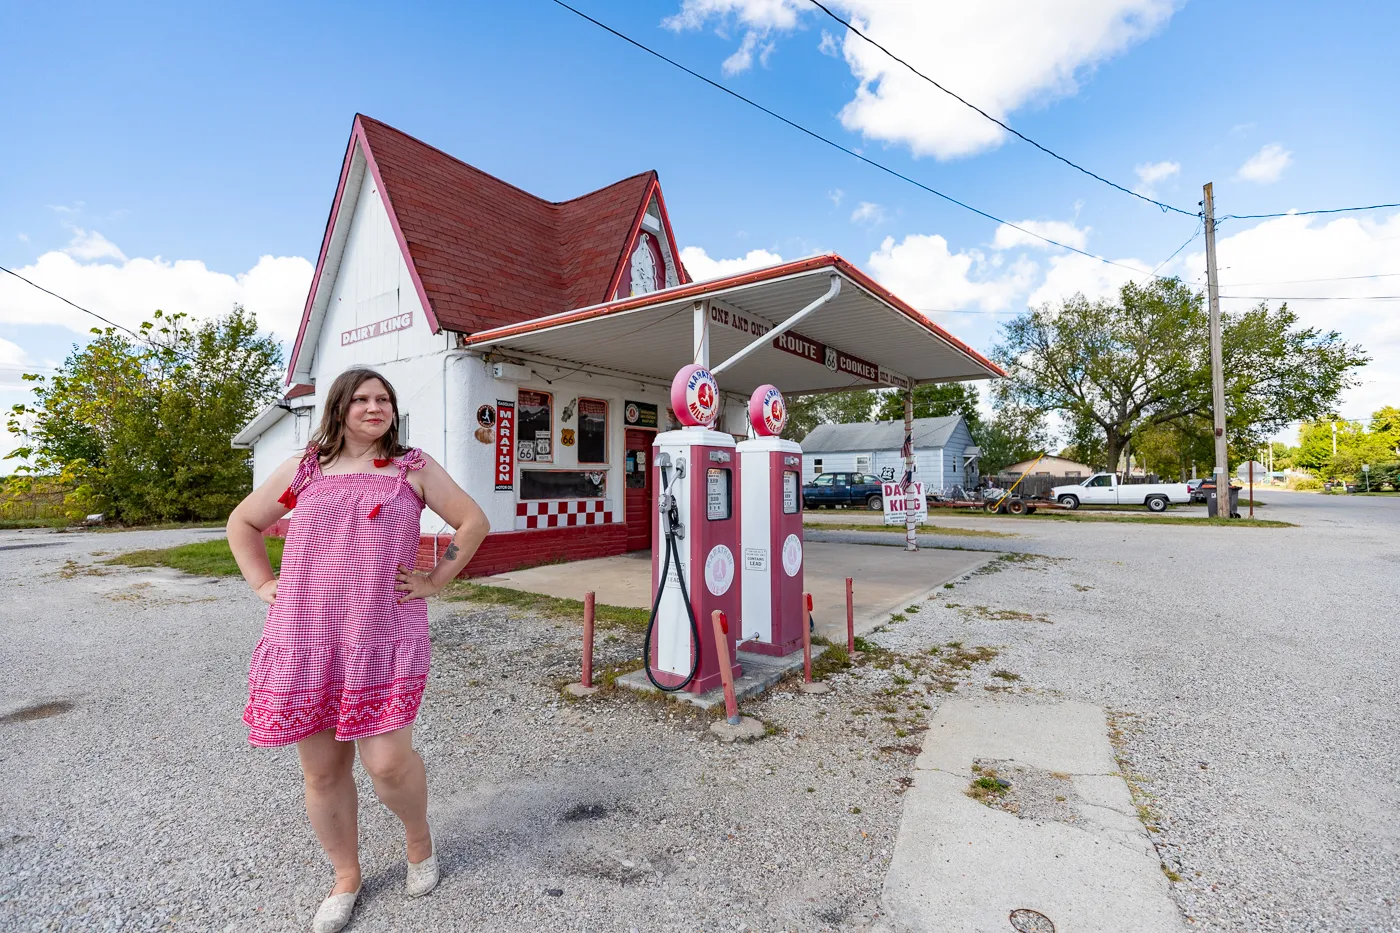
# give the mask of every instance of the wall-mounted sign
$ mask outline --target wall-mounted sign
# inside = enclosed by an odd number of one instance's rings
[[[793,331],[788,331],[773,338],[772,344],[776,348],[827,367],[832,372],[843,373],[868,382],[907,388],[910,384],[907,377],[861,358],[803,336]],[[710,305],[709,317],[712,324],[730,328],[753,337],[762,336],[774,328],[774,324],[747,316],[728,306],[712,301]]]
[[[561,445],[565,447],[573,447],[575,442],[575,429],[569,428],[565,428],[561,430]]]
[[[342,332],[340,339],[341,346],[346,346],[367,339],[380,336],[410,327],[412,323],[412,312],[405,312],[370,324],[350,329]]]
[[[498,400],[496,404],[496,459],[495,490],[500,491],[511,491],[514,487],[514,446],[516,438],[515,405],[512,401]]]
[[[658,428],[658,405],[627,400],[624,403],[624,414],[625,422],[628,426],[643,428]]]
[[[481,405],[476,412],[476,417],[478,422],[481,427],[489,428],[495,425],[496,419],[496,411],[491,405]]]

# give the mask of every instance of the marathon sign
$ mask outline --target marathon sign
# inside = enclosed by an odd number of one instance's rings
[[[354,328],[342,332],[340,339],[340,346],[346,346],[364,340],[409,328],[412,323],[412,312],[405,312],[368,325]]]
[[[498,400],[496,404],[495,491],[512,491],[514,487],[515,402],[507,400]]]

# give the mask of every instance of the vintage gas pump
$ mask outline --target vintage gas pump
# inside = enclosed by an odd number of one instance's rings
[[[737,444],[741,467],[741,529],[742,637],[745,651],[782,656],[803,648],[803,532],[801,489],[802,449],[797,443],[778,437],[787,420],[784,399],[775,387],[763,384],[752,395],[749,406],[750,420],[757,437]]]
[[[722,683],[711,618],[713,610],[722,610],[734,624],[723,636],[728,640],[729,658],[734,659],[741,586],[736,566],[739,543],[739,467],[733,438],[711,429],[721,409],[716,379],[703,367],[691,365],[681,370],[672,385],[672,407],[685,428],[656,435],[652,458],[659,514],[653,533],[653,605],[644,647],[645,670],[652,684],[665,691],[704,692]],[[730,662],[736,680],[742,671],[736,661]]]

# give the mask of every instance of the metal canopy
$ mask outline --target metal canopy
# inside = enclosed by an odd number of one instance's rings
[[[840,293],[776,340],[787,349],[781,349],[771,340],[724,371],[718,380],[725,392],[746,393],[767,382],[789,395],[886,385],[994,378],[1005,375],[998,367],[902,302],[838,256],[828,254],[706,282],[679,286],[641,296],[485,331],[463,338],[463,347],[527,355],[573,367],[645,377],[667,384],[680,368],[695,361],[694,321],[698,302],[706,314],[711,360],[717,363],[730,357],[829,291],[833,274],[842,278]]]

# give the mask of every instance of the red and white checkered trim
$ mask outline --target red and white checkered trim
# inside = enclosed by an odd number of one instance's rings
[[[611,521],[611,502],[606,499],[570,499],[566,500],[535,500],[518,502],[516,508],[515,530],[521,530],[603,524]]]

